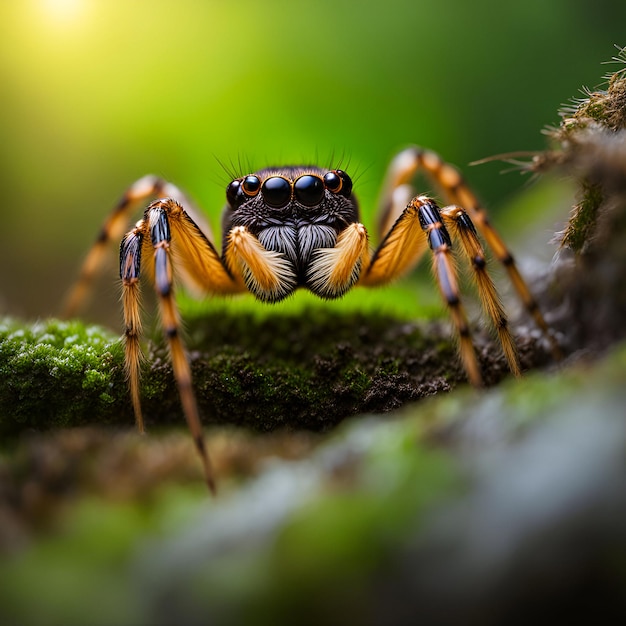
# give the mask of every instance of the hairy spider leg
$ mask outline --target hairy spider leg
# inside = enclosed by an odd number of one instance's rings
[[[140,365],[142,354],[140,343],[142,328],[140,306],[141,299],[140,278],[142,248],[144,239],[143,222],[140,222],[135,228],[124,236],[120,245],[120,276],[122,283],[122,299],[125,330],[124,337],[125,359],[125,367],[137,428],[142,435],[145,431],[139,393]]]
[[[512,373],[517,377],[522,376],[517,348],[511,332],[505,311],[492,279],[487,271],[485,255],[475,229],[474,225],[466,211],[460,207],[450,206],[439,209],[444,222],[452,236],[453,241],[459,242],[461,252],[471,266],[473,271],[472,277],[476,285],[482,307],[489,318],[496,332],[505,357]]]
[[[452,242],[437,205],[433,200],[425,196],[419,196],[411,200],[397,219],[373,254],[369,265],[361,278],[361,284],[368,286],[380,285],[390,281],[404,273],[418,261],[426,250],[430,247],[433,259],[433,271],[442,296],[449,310],[459,338],[459,347],[461,359],[470,382],[479,388],[483,383],[471,336],[466,314],[462,305],[452,250]]]
[[[187,212],[192,216],[195,222],[206,235],[211,237],[211,231],[208,223],[181,190],[171,183],[159,177],[152,175],[146,175],[129,186],[103,224],[95,241],[85,257],[78,277],[66,297],[62,309],[62,316],[66,318],[72,317],[83,308],[90,295],[96,277],[106,265],[104,261],[107,255],[110,241],[118,241],[127,230],[133,212],[150,200],[159,197],[172,197],[187,208]]]
[[[457,168],[443,160],[437,153],[413,145],[397,155],[389,166],[381,194],[379,226],[382,234],[393,224],[403,210],[402,201],[406,199],[413,180],[419,171],[424,171],[441,189],[449,204],[457,205],[465,209],[476,227],[481,233],[495,256],[504,267],[522,303],[550,343],[553,354],[557,360],[562,358],[561,351],[524,279],[521,275],[511,253],[500,236],[491,224],[485,211]],[[478,263],[484,263],[482,258]]]
[[[148,273],[157,294],[162,325],[169,349],[174,374],[184,414],[193,437],[194,443],[203,463],[206,482],[213,493],[217,489],[204,438],[196,398],[192,387],[191,368],[180,333],[180,317],[174,296],[174,256],[183,273],[183,279],[209,293],[233,293],[246,290],[242,283],[230,275],[214,247],[180,204],[171,198],[154,201],[147,207],[142,221],[123,238],[120,248],[120,276],[122,281],[125,328],[125,362],[137,425],[141,432],[144,428],[140,402],[139,381],[141,354],[140,283],[141,259],[151,253],[153,258],[153,265],[148,264]]]

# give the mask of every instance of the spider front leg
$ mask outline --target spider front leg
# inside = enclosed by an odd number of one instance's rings
[[[372,286],[386,283],[403,274],[419,260],[428,247],[433,251],[433,270],[442,296],[449,310],[460,340],[460,355],[469,379],[474,386],[482,386],[483,382],[471,337],[467,316],[461,303],[456,271],[452,254],[452,242],[436,203],[426,196],[420,196],[411,200],[374,253],[368,267],[361,278],[361,284]]]
[[[144,427],[141,409],[139,384],[141,355],[140,278],[142,259],[151,254],[153,263],[148,272],[157,293],[163,329],[168,345],[173,369],[185,417],[204,467],[205,479],[211,491],[215,493],[215,481],[205,443],[196,399],[193,391],[190,365],[180,333],[180,318],[174,295],[174,269],[172,263],[172,248],[176,247],[184,280],[210,293],[234,293],[243,289],[242,284],[230,274],[222,262],[214,247],[180,205],[170,198],[153,202],[146,210],[143,219],[123,238],[120,248],[120,276],[122,281],[125,330],[125,362],[138,429],[143,432]]]

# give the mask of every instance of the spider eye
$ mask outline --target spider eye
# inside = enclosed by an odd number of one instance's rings
[[[327,172],[324,177],[324,183],[327,189],[333,193],[338,193],[341,189],[342,183],[341,179],[337,173],[333,171]]]
[[[243,194],[241,188],[241,180],[233,180],[228,186],[226,190],[227,201],[231,207],[235,207],[239,205],[243,198]]]
[[[280,176],[273,176],[268,178],[263,182],[262,191],[265,202],[270,206],[274,208],[281,208],[287,205],[291,198],[291,185],[286,179]]]
[[[334,170],[325,174],[324,179],[324,183],[327,189],[336,194],[339,193],[345,197],[350,197],[352,190],[352,182],[347,173],[341,170]]]
[[[259,178],[255,175],[251,175],[244,178],[241,184],[243,191],[247,196],[252,197],[257,195],[261,187],[261,183]]]
[[[320,204],[324,197],[324,183],[320,177],[312,175],[302,175],[294,182],[294,191],[296,199],[303,205],[308,207],[312,207]]]

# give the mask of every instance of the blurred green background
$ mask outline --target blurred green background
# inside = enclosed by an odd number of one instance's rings
[[[472,160],[503,152],[543,148],[542,127],[558,123],[557,109],[585,86],[595,87],[611,68],[600,64],[615,55],[614,44],[626,45],[626,2],[620,1],[527,0],[509,3],[478,0],[299,1],[122,0],[3,0],[0,4],[0,179],[3,199],[0,232],[0,311],[35,317],[53,314],[106,214],[129,183],[146,173],[158,173],[185,189],[206,210],[216,230],[229,174],[267,165],[299,161],[342,166],[355,176],[367,224],[386,163],[396,151],[411,142],[430,147],[464,168]],[[515,174],[500,175],[501,165],[494,163],[465,170],[492,212],[523,188],[525,181]],[[118,308],[114,263],[97,308],[89,314],[97,320],[108,306]]]

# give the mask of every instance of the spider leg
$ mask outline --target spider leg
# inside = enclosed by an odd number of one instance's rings
[[[378,286],[389,282],[406,273],[417,264],[427,250],[429,242],[423,235],[422,230],[416,227],[417,209],[410,198],[405,204],[403,210],[389,229],[379,245],[375,250],[365,271],[361,276],[360,284],[367,286]]]
[[[452,242],[436,203],[426,196],[412,198],[372,256],[369,266],[361,277],[361,284],[371,286],[385,283],[404,273],[418,261],[429,246],[433,256],[433,270],[441,294],[449,310],[459,337],[460,356],[470,381],[476,387],[482,386],[482,378],[472,341],[466,314],[461,302],[456,270],[452,253]]]
[[[490,319],[496,331],[511,372],[518,378],[521,374],[518,354],[515,342],[509,328],[508,319],[494,284],[487,270],[486,258],[473,223],[465,210],[456,206],[441,208],[440,213],[454,240],[460,242],[460,249],[473,269],[473,277],[477,287],[483,309]]]
[[[143,430],[139,393],[140,340],[139,283],[142,253],[152,252],[153,263],[150,273],[158,299],[161,321],[168,346],[174,374],[184,414],[203,464],[206,482],[213,493],[216,489],[215,481],[205,442],[196,399],[192,386],[191,370],[185,347],[180,335],[180,316],[174,296],[174,280],[173,255],[177,253],[176,257],[193,282],[213,292],[234,292],[243,288],[227,271],[214,248],[179,204],[170,198],[153,202],[146,210],[142,221],[123,238],[120,249],[120,273],[122,281],[125,327],[125,356],[131,396],[139,429]],[[191,242],[199,247],[191,247]]]
[[[125,360],[125,366],[136,423],[138,431],[143,434],[145,431],[141,407],[139,390],[140,366],[142,355],[140,342],[142,327],[140,309],[141,290],[139,281],[140,273],[142,248],[144,239],[143,222],[125,235],[120,247],[120,277],[122,281],[122,295],[125,330],[124,338]]]
[[[170,247],[171,237],[166,211],[159,207],[149,209],[148,218],[151,240],[154,251],[155,286],[158,297],[162,323],[168,343],[174,374],[177,384],[184,413],[197,450],[203,462],[206,481],[211,491],[215,493],[215,482],[205,443],[195,395],[193,391],[190,366],[179,332],[180,322],[178,310],[173,293],[173,274]]]
[[[149,175],[138,180],[128,188],[102,226],[96,239],[84,260],[78,277],[66,296],[62,310],[62,316],[66,318],[74,316],[84,305],[89,296],[94,280],[103,266],[103,262],[107,255],[110,242],[114,240],[119,240],[127,229],[131,214],[142,204],[154,197],[172,197],[185,206],[188,212],[206,235],[211,237],[211,232],[207,222],[203,218],[201,212],[194,208],[188,198],[174,185],[157,176]]]
[[[458,169],[445,162],[437,153],[414,146],[406,149],[396,156],[389,167],[383,187],[380,204],[380,224],[381,232],[390,227],[402,212],[402,199],[406,197],[405,187],[410,187],[410,183],[419,171],[423,171],[441,188],[449,203],[463,207],[468,213],[476,227],[481,233],[494,255],[504,266],[515,289],[524,306],[550,343],[554,357],[558,359],[562,358],[561,351],[524,279],[521,275],[511,253],[498,233],[492,226],[484,209],[465,181]]]

